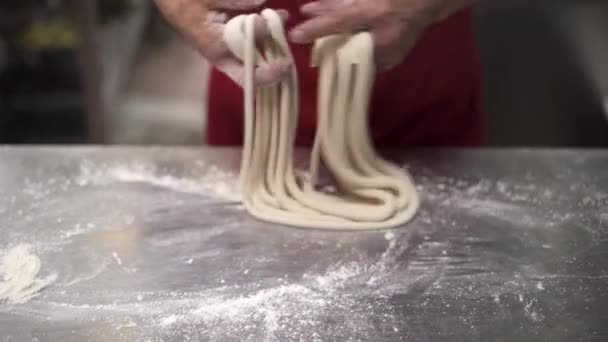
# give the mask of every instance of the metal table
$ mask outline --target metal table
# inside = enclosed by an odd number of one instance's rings
[[[0,303],[0,341],[205,341],[210,340],[333,341],[337,340],[436,341],[608,341],[608,151],[588,150],[437,150],[390,153],[394,158],[408,163],[425,203],[413,223],[399,230],[355,233],[311,231],[277,226],[252,220],[237,202],[236,177],[239,152],[231,149],[135,148],[72,148],[0,147],[0,252],[20,244],[29,244],[42,261],[41,277],[55,273],[58,279],[25,304]]]

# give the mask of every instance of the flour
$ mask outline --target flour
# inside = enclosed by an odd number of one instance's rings
[[[302,310],[311,310],[315,308],[319,309],[326,304],[320,296],[304,286],[296,284],[290,284],[262,290],[247,296],[235,298],[213,298],[200,304],[199,308],[190,313],[202,320],[207,322],[224,321],[230,321],[234,324],[252,322],[257,319],[264,323],[266,329],[273,331],[277,329],[277,321],[284,316],[294,314],[295,309]]]
[[[247,340],[318,340],[314,334],[321,334],[328,336],[357,336],[364,339],[375,323],[391,325],[396,324],[396,318],[390,310],[379,316],[381,322],[372,322],[369,318],[370,312],[386,310],[385,306],[376,301],[365,304],[367,294],[365,280],[371,276],[371,267],[356,263],[350,263],[346,265],[335,265],[322,274],[309,274],[300,281],[293,282],[285,280],[279,285],[259,289],[247,290],[238,285],[219,287],[201,294],[189,301],[192,306],[176,310],[172,309],[154,320],[156,326],[173,334],[180,331],[193,340],[201,336],[215,340],[225,340],[232,336],[238,336]],[[342,322],[339,324],[327,326],[329,320]],[[396,326],[392,331],[399,332]]]
[[[177,322],[178,318],[175,314],[162,318],[159,324],[164,327],[167,326],[174,324]]]
[[[69,239],[76,236],[86,234],[94,230],[95,229],[95,225],[91,223],[85,224],[76,223],[72,229],[67,230],[63,232],[60,236],[62,239]]]
[[[119,266],[123,266],[121,265],[123,264],[121,259],[116,252],[113,252],[112,255],[116,262]]]
[[[46,320],[55,321],[108,320],[115,330],[138,329],[142,327],[160,336],[165,336],[178,340],[308,341],[322,341],[321,336],[332,336],[336,339],[346,336],[353,336],[353,341],[370,339],[376,325],[386,326],[399,336],[398,319],[392,310],[383,299],[371,299],[366,280],[375,274],[371,265],[364,261],[344,264],[338,263],[319,273],[309,273],[301,279],[282,278],[265,281],[248,282],[236,284],[219,284],[214,288],[196,290],[192,292],[177,291],[119,296],[115,293],[96,293],[93,304],[85,303],[37,302],[36,312]]]
[[[57,275],[53,274],[41,279],[37,277],[40,271],[41,263],[39,257],[31,252],[31,246],[23,244],[16,246],[5,252],[0,262],[0,303],[4,302],[20,304],[24,303],[37,296],[40,291],[56,280]]]
[[[544,316],[537,307],[538,305],[538,300],[533,298],[530,299],[526,302],[525,303],[520,296],[520,301],[524,303],[524,313],[527,318],[534,322],[539,322],[543,320]]]
[[[238,183],[238,176],[233,173],[223,171],[216,166],[210,166],[202,176],[192,177],[187,178],[174,176],[164,173],[153,165],[140,164],[118,165],[114,165],[109,167],[95,166],[84,163],[81,166],[80,174],[77,179],[77,183],[81,186],[94,185],[110,185],[114,183],[142,183],[162,188],[176,192],[207,196],[210,196],[217,200],[222,200],[230,202],[240,202],[241,198]]]
[[[128,293],[106,292],[96,293],[93,299],[82,302],[61,302],[65,296],[57,297],[53,300],[36,304],[41,317],[53,321],[96,320],[110,320],[111,325],[117,330],[138,329],[145,326],[147,330],[179,340],[240,340],[263,341],[267,340],[312,341],[323,340],[321,336],[331,336],[336,339],[346,336],[353,336],[353,340],[365,340],[371,338],[378,325],[388,328],[393,337],[401,336],[397,315],[385,302],[391,293],[389,289],[380,296],[374,296],[379,286],[386,284],[386,277],[390,276],[399,248],[392,242],[398,240],[396,236],[390,236],[386,252],[373,258],[362,257],[357,261],[331,263],[319,270],[310,269],[301,276],[284,276],[262,279],[251,275],[257,271],[248,268],[238,272],[244,276],[239,280],[218,278],[216,285],[187,291],[140,292]],[[125,264],[118,254],[111,252],[115,262]]]

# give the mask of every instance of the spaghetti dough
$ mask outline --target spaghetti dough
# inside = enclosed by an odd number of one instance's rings
[[[312,64],[319,68],[318,103],[318,126],[310,160],[310,177],[296,177],[293,164],[293,150],[298,118],[299,91],[297,73],[294,65],[285,80],[271,86],[259,87],[254,86],[254,71],[257,66],[286,58],[293,60],[280,16],[274,10],[266,9],[260,13],[269,28],[270,36],[260,42],[255,36],[255,23],[261,15],[255,14],[237,16],[227,23],[224,39],[231,52],[243,61],[245,72],[244,82],[245,132],[240,177],[244,204],[250,214],[259,219],[276,223],[307,228],[356,230],[393,228],[405,224],[413,218],[419,206],[419,199],[415,188],[407,172],[380,157],[374,149],[368,126],[368,110],[375,71],[373,56],[373,40],[370,33],[364,32],[351,35],[336,35],[319,39],[314,46]],[[319,190],[319,172],[323,162],[339,189],[339,194],[330,194]]]

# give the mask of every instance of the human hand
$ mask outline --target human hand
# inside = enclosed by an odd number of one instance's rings
[[[368,30],[373,34],[375,43],[375,60],[379,69],[389,69],[401,63],[415,44],[418,38],[425,29],[433,23],[440,20],[472,3],[474,0],[318,0],[301,6],[301,11],[311,18],[293,29],[290,33],[291,40],[296,43],[306,44],[324,36],[343,33],[350,33],[362,30]]]
[[[244,73],[242,62],[231,53],[223,39],[225,24],[228,18],[227,11],[242,11],[255,9],[263,4],[266,0],[154,0],[159,8],[171,24],[189,40],[211,64],[239,84],[243,83]],[[267,84],[275,82],[288,74],[292,61],[286,60],[280,60],[272,64],[262,63],[255,69],[255,83],[260,84]],[[270,34],[264,20],[260,18],[256,23],[256,37],[261,39]],[[288,14],[284,11],[278,11],[285,21]]]

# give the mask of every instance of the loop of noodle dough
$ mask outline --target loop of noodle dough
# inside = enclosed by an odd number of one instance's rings
[[[296,178],[293,166],[293,152],[298,119],[299,91],[297,73],[294,65],[285,81],[266,87],[254,87],[254,73],[257,65],[286,58],[293,60],[280,16],[274,10],[266,9],[260,14],[269,27],[270,36],[263,41],[259,52],[256,47],[255,22],[259,15],[255,14],[237,16],[227,23],[224,35],[225,42],[234,55],[243,61],[245,71],[244,84],[245,133],[240,178],[244,204],[251,215],[259,219],[282,224],[309,228],[357,230],[394,228],[412,220],[419,206],[419,199],[415,188],[407,172],[380,157],[374,149],[368,126],[368,110],[375,71],[373,56],[373,40],[370,33],[364,32],[351,35],[335,35],[316,40],[311,63],[320,69],[318,91],[318,125],[310,160],[310,179]],[[339,196],[317,191],[320,166],[324,163],[341,191]]]

